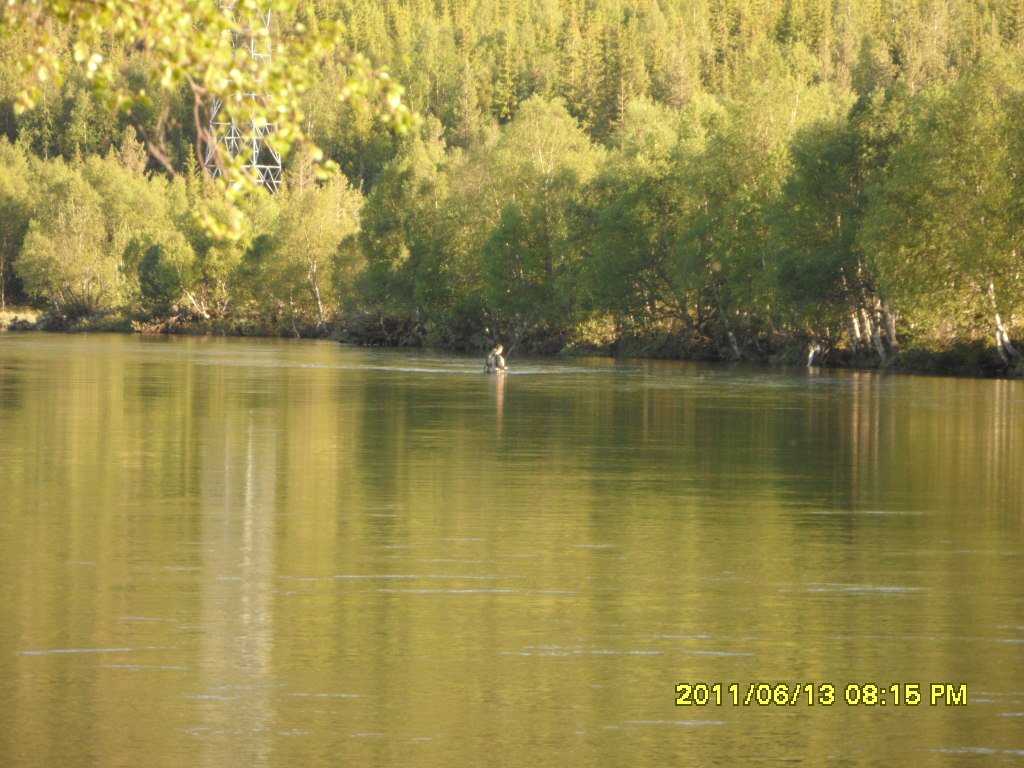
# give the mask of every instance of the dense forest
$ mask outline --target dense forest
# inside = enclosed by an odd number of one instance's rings
[[[18,27],[3,27],[0,51],[0,304],[33,304],[48,311],[50,323],[338,337],[361,342],[479,349],[496,338],[519,351],[590,350],[710,359],[818,360],[993,371],[1020,368],[1019,343],[1024,333],[1024,0],[311,0],[274,19],[283,28],[341,20],[349,47],[388,67],[419,119],[412,131],[396,135],[371,111],[336,99],[345,67],[328,56],[301,97],[305,130],[341,170],[327,181],[305,148],[289,155],[280,194],[251,194],[237,203],[246,221],[241,237],[217,237],[194,213],[224,205],[197,158],[193,106],[182,87],[128,112],[114,110],[75,68],[59,86],[45,83],[36,108],[16,114],[16,61],[28,42]],[[145,51],[127,50],[116,61],[119,78],[144,78],[161,64]],[[54,30],[70,62],[77,32],[72,25]]]

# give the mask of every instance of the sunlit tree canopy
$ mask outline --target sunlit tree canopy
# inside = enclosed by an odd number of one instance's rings
[[[211,117],[216,109],[219,121],[235,123],[247,141],[259,127],[274,126],[272,131],[260,133],[276,152],[285,157],[295,145],[311,145],[301,101],[329,61],[337,78],[331,86],[337,99],[376,111],[382,119],[401,131],[411,124],[411,114],[402,101],[402,90],[385,69],[374,68],[366,57],[346,46],[343,26],[339,19],[304,19],[291,0],[200,0],[184,3],[168,0],[8,0],[3,17],[4,35],[16,34],[23,48],[16,112],[36,107],[48,82],[60,86],[73,72],[82,74],[109,110],[128,114],[149,109],[169,95],[184,92],[190,102],[196,154],[216,168],[230,199],[253,188],[256,180],[246,170],[246,154],[232,155],[211,131]],[[151,126],[140,125],[148,152],[170,173],[177,172],[167,147],[164,121]],[[315,145],[310,149],[324,173],[336,168]]]

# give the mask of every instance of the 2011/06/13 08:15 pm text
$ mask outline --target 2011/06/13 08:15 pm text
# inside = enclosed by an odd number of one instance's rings
[[[871,683],[851,683],[844,686],[830,683],[809,683],[797,684],[752,682],[746,685],[715,683],[677,683],[676,688],[676,706],[795,706],[800,704],[826,706],[841,704],[852,706],[917,706],[924,703],[934,706],[967,706],[967,684],[937,683],[928,684],[908,683],[877,684]]]

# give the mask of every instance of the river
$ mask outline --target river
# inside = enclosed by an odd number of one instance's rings
[[[12,768],[434,766],[1024,765],[1024,383],[660,362],[510,357],[506,377],[483,376],[481,359],[428,352],[354,349],[320,341],[0,334],[0,765]]]

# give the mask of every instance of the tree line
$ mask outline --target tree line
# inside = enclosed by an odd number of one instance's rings
[[[521,349],[615,349],[624,353],[736,359],[856,358],[881,361],[967,346],[990,366],[1014,366],[1024,322],[1024,56],[1024,0],[868,0],[605,0],[411,0],[335,2],[300,3],[280,24],[341,20],[349,46],[389,65],[421,121],[417,129],[398,137],[370,112],[335,98],[343,62],[325,60],[303,96],[304,129],[343,170],[328,182],[318,178],[316,159],[300,149],[289,158],[281,195],[251,195],[237,204],[246,223],[241,238],[220,238],[196,221],[195,209],[229,215],[197,161],[189,100],[172,92],[125,115],[113,112],[74,70],[59,88],[44,89],[37,109],[15,116],[12,88],[0,96],[0,302],[35,301],[64,317],[115,313],[139,323],[248,332],[342,336],[367,343],[424,344],[477,349],[498,338]],[[124,79],[158,65],[141,51],[118,65]],[[160,168],[138,141],[158,135],[165,152]],[[17,31],[4,31],[0,49],[14,53],[22,42]],[[55,33],[73,50],[74,28]]]

